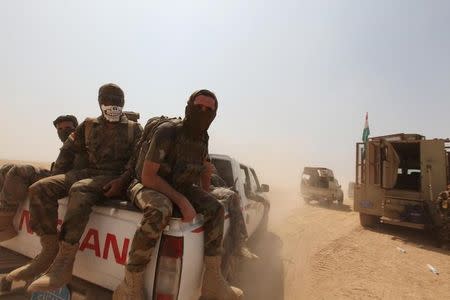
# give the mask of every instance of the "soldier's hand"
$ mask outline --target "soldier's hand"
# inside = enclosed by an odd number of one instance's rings
[[[116,178],[107,183],[104,187],[103,185],[104,196],[108,197],[109,198],[117,197],[121,196],[123,191],[125,187],[121,178]]]
[[[196,212],[194,208],[188,200],[186,199],[180,207],[179,207],[183,217],[183,222],[191,223],[194,218],[195,218],[196,214]]]

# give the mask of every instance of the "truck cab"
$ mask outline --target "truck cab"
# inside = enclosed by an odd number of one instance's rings
[[[80,241],[80,247],[76,257],[73,274],[74,278],[67,288],[71,292],[57,295],[53,292],[45,293],[35,293],[36,299],[68,299],[75,292],[85,299],[96,299],[103,295],[109,296],[123,278],[125,265],[133,236],[143,215],[129,202],[118,199],[109,201],[103,205],[95,206],[85,231]],[[147,299],[191,300],[200,298],[203,272],[204,240],[203,217],[199,215],[190,223],[183,223],[181,218],[173,217],[163,232],[145,272],[145,292]],[[254,169],[226,155],[211,155],[212,161],[215,165],[220,176],[233,188],[238,192],[241,198],[241,209],[250,237],[263,223],[269,213],[267,205],[255,200],[255,196],[265,197],[269,189],[268,185],[260,185]],[[14,224],[19,234],[12,239],[0,243],[0,269],[8,273],[7,266],[11,265],[12,258],[16,257],[22,263],[40,252],[39,238],[31,231],[30,224],[29,200],[25,200],[16,215]],[[67,197],[59,200],[58,219],[58,227],[62,224],[67,208]],[[16,292],[3,279],[0,296]],[[223,203],[225,207],[225,218],[224,239],[230,225],[227,204]],[[9,267],[10,271],[21,264]]]
[[[367,143],[356,143],[356,172],[354,196],[354,210],[359,212],[361,225],[365,227],[373,226],[381,220],[384,223],[394,224],[412,228],[423,229],[432,225],[428,208],[442,191],[446,190],[449,183],[449,168],[448,139],[427,139],[423,136],[418,134],[406,134],[402,133],[371,138]]]

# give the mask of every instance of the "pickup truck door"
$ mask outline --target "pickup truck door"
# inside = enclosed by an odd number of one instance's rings
[[[244,203],[244,211],[243,213],[247,228],[248,234],[251,235],[255,231],[259,224],[262,219],[264,212],[264,207],[262,203],[258,199],[258,195],[259,189],[258,184],[253,174],[249,168],[243,165],[240,165],[241,172],[241,176],[244,181],[244,192],[243,199],[245,196]]]

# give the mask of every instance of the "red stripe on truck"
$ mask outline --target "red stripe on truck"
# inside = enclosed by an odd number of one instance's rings
[[[191,232],[195,233],[199,233],[204,232],[204,230],[203,226],[202,226],[198,228],[191,231]]]

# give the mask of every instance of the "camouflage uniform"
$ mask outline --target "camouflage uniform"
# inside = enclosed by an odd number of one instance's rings
[[[18,206],[20,201],[22,201],[26,198],[28,191],[28,187],[35,182],[43,178],[50,176],[51,172],[46,169],[29,165],[21,165],[10,165],[4,168],[2,166],[2,171],[8,170],[7,174],[1,176],[3,180],[0,195],[0,210],[11,210],[15,211]]]
[[[132,243],[126,270],[133,272],[139,272],[143,270],[150,259],[153,249],[170,218],[172,210],[172,202],[168,197],[156,191],[144,187],[137,181],[141,180],[142,167],[145,160],[160,164],[159,175],[190,201],[196,211],[204,215],[205,243],[205,255],[212,256],[219,255],[221,250],[224,216],[224,208],[212,195],[202,190],[198,185],[201,175],[204,170],[204,163],[208,153],[208,137],[206,133],[201,140],[194,140],[189,137],[184,130],[182,122],[174,123],[168,122],[159,126],[150,141],[143,141],[140,153],[136,166],[136,172],[137,180],[129,189],[129,196],[136,205],[145,212],[140,227],[136,232]]]
[[[43,168],[30,165],[12,164],[5,164],[0,169],[0,211],[15,211],[20,203],[22,201],[26,199],[29,186],[41,179],[52,175],[52,171]],[[86,165],[86,158],[82,155],[76,155],[75,160],[73,165],[73,169],[78,170],[84,168]]]
[[[231,189],[226,187],[226,183],[217,174],[213,174],[211,178],[211,192],[222,204],[228,208],[228,213],[230,217],[230,224],[228,236],[229,237],[228,241],[225,241],[225,253],[228,255],[235,255],[240,254],[241,249],[243,248],[248,237],[248,233],[246,227],[241,208],[241,200],[239,194]]]
[[[57,175],[45,178],[32,185],[29,190],[30,196],[31,227],[39,236],[56,234],[58,199],[69,195],[68,207],[61,230],[60,239],[71,244],[77,243],[81,237],[87,224],[92,207],[99,201],[104,198],[103,186],[112,180],[118,177],[126,170],[129,159],[137,141],[139,140],[142,130],[139,124],[128,120],[124,115],[119,123],[110,128],[103,116],[93,119],[88,119],[78,126],[76,130],[66,141],[61,149],[59,156],[55,164],[55,171]],[[77,153],[86,153],[88,158],[87,169],[67,171],[73,167],[74,158]]]

